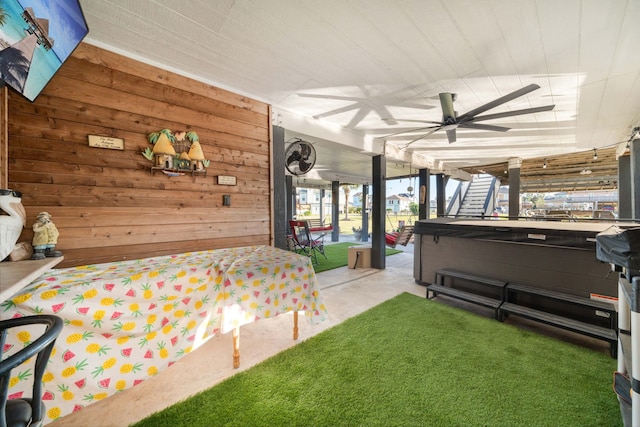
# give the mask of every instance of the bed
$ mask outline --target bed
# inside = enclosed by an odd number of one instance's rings
[[[326,319],[327,311],[323,303],[310,258],[268,246],[251,246],[190,253],[53,270],[41,276],[20,292],[2,303],[0,309],[1,318],[32,315],[38,313],[56,314],[64,320],[65,326],[56,343],[44,380],[47,414],[45,423],[49,422],[139,383],[165,369],[215,335],[232,331],[235,337],[242,325],[290,312],[304,311],[308,323],[315,324]],[[10,397],[17,397],[29,390],[30,380],[29,366],[15,370],[9,388]],[[25,330],[6,342],[4,349],[10,353],[12,347],[18,348],[29,341],[31,331]]]

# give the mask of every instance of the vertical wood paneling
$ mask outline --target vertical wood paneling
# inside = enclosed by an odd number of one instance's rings
[[[34,222],[38,212],[49,211],[60,232],[57,248],[65,254],[64,266],[131,259],[197,250],[268,243],[272,242],[269,108],[266,104],[132,60],[87,44],[82,44],[54,77],[34,104],[10,91],[8,99],[8,187],[22,192],[29,226]],[[206,158],[212,160],[205,176],[169,177],[161,173],[150,174],[151,163],[140,154],[149,145],[146,135],[163,129],[196,131]],[[101,135],[125,139],[124,151],[88,147],[88,135]],[[237,186],[217,185],[217,175],[237,176]],[[221,206],[224,194],[231,194],[231,207]],[[27,228],[19,241],[30,241],[33,233]]]
[[[8,89],[4,87],[0,89],[0,188],[8,188],[8,170],[7,166],[8,162],[8,136],[7,131],[8,127],[7,112]]]

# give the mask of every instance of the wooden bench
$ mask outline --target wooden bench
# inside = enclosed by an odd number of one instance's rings
[[[483,306],[494,310],[494,316],[498,321],[500,316],[499,308],[503,302],[504,288],[507,283],[502,280],[480,276],[457,270],[451,269],[440,269],[435,272],[434,283],[428,286],[426,296],[429,300],[439,294],[445,295],[468,302]],[[452,279],[461,279],[471,283],[489,286],[493,288],[497,288],[498,298],[493,298],[482,294],[445,286],[445,280],[446,276]]]
[[[315,219],[308,219],[306,220],[309,226],[309,231],[311,232],[315,232],[332,231],[333,229],[332,225],[331,224],[327,225],[324,225],[322,221],[318,218],[313,218]]]
[[[547,289],[516,283],[508,283],[505,289],[505,299],[499,310],[500,314],[499,321],[504,321],[508,314],[512,314],[582,334],[609,342],[612,356],[616,358],[617,348],[617,314],[615,306],[609,302],[601,301]],[[572,318],[568,315],[562,315],[541,309],[537,307],[531,307],[518,303],[518,296],[525,296],[538,297],[541,301],[548,300],[559,302],[566,307],[573,306],[582,309],[593,310],[595,315],[608,319],[608,327],[597,325],[593,322]]]

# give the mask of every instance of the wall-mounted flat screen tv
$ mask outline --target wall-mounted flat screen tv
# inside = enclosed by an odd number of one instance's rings
[[[78,0],[0,0],[0,80],[33,102],[63,63],[88,33],[88,28]]]

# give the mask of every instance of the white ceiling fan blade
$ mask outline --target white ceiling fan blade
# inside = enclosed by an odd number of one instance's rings
[[[530,84],[530,85],[510,93],[494,100],[477,108],[467,112],[460,116],[458,120],[462,121],[473,117],[488,110],[496,107],[533,91],[540,88],[540,86],[536,84]]]
[[[546,106],[536,107],[524,109],[505,112],[473,117],[471,120],[474,122],[494,119],[514,116],[534,113],[553,110],[556,105],[548,105]]]
[[[459,128],[469,128],[483,130],[503,132],[510,130],[510,128],[502,126],[489,125],[483,124],[478,124],[474,122],[466,122],[458,125]]]

